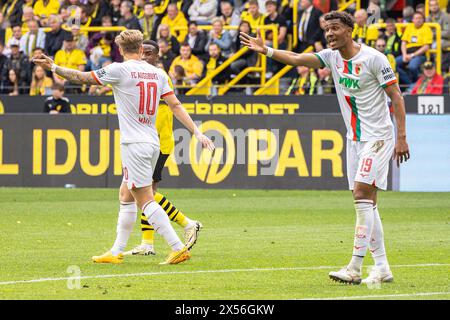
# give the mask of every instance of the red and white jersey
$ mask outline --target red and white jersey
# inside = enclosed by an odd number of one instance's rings
[[[388,106],[388,98],[384,90],[388,86],[397,82],[396,77],[386,56],[378,51],[363,44],[359,52],[352,59],[348,60],[343,59],[338,50],[326,49],[314,54],[320,59],[323,66],[328,67],[332,72],[339,104],[347,129],[347,138],[354,141],[361,141],[384,140],[394,137],[394,130]]]
[[[168,77],[164,71],[147,63],[148,62],[137,60],[128,60],[122,63],[114,63],[91,73],[100,85],[111,85],[113,91],[118,113],[120,132],[120,139],[121,143],[140,143],[144,142],[159,145],[159,140],[157,131],[155,126],[157,110],[159,105],[160,98],[173,93]]]

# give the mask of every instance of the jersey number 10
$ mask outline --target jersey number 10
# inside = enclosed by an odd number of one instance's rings
[[[147,115],[151,116],[155,114],[157,90],[157,84],[154,82],[148,82],[146,83],[142,81],[137,84],[137,85],[140,89],[140,95],[139,114],[144,114],[145,110],[147,114]]]

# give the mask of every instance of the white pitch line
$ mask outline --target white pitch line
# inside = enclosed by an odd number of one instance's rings
[[[21,280],[0,282],[0,286],[4,285],[23,284],[60,281],[78,279],[82,280],[89,279],[112,278],[139,277],[151,276],[170,275],[202,274],[223,273],[255,272],[280,271],[316,270],[329,269],[339,269],[339,266],[314,266],[310,267],[303,267],[281,268],[261,268],[239,269],[229,269],[207,270],[182,271],[166,272],[152,272],[140,273],[118,274],[97,275],[89,276],[48,278],[44,278],[28,280]],[[421,267],[439,267],[450,266],[450,264],[427,263],[429,264],[394,265],[390,267],[395,268],[406,268],[410,267],[414,268]]]
[[[391,298],[412,297],[428,296],[443,295],[450,295],[450,292],[424,292],[422,293],[400,294],[394,294],[376,295],[354,296],[337,297],[317,298],[311,298],[299,299],[302,300],[350,300],[359,299],[380,298]]]

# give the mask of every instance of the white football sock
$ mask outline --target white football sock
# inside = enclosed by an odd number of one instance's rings
[[[154,228],[157,233],[161,235],[172,248],[172,250],[177,251],[181,250],[184,246],[171,225],[169,219],[167,215],[160,205],[156,201],[151,201],[143,206],[143,211],[148,221]]]
[[[389,270],[389,265],[387,259],[384,241],[384,235],[383,228],[380,216],[376,204],[373,208],[374,222],[369,249],[371,252],[376,266],[385,268],[385,269]]]
[[[118,220],[117,227],[117,234],[116,239],[113,246],[111,250],[112,254],[116,256],[124,251],[127,245],[128,240],[133,230],[134,225],[137,217],[137,207],[135,202],[121,202],[120,207]]]
[[[361,272],[362,263],[367,251],[370,241],[370,236],[372,232],[373,224],[374,220],[373,209],[373,200],[355,200],[354,204],[356,213],[356,222],[353,255],[352,259],[348,267],[354,270],[354,271]]]
[[[193,227],[194,226],[196,221],[190,219],[186,217],[187,224],[185,228],[184,226],[184,230],[186,230]]]

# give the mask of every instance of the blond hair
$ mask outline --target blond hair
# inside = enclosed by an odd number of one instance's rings
[[[138,30],[123,30],[115,39],[115,43],[120,47],[121,47],[125,54],[126,53],[139,53],[141,47],[144,39],[142,32]]]

